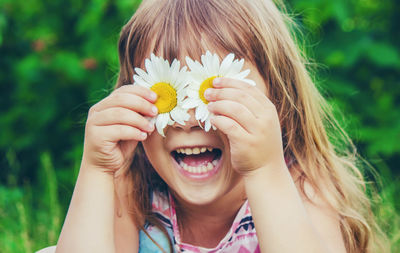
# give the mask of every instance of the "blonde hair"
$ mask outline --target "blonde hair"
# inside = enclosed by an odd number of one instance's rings
[[[142,66],[144,60],[152,52],[162,56],[170,61],[175,58],[182,59],[187,55],[196,60],[208,49],[218,52],[232,52],[239,58],[243,58],[255,65],[267,84],[268,96],[277,108],[283,133],[285,157],[295,162],[291,169],[295,173],[304,195],[308,197],[304,189],[305,183],[309,184],[340,216],[340,225],[347,252],[385,252],[384,236],[376,224],[366,192],[366,185],[361,172],[357,167],[357,152],[350,139],[333,117],[329,107],[315,86],[306,68],[306,62],[295,42],[293,34],[289,28],[293,23],[280,3],[281,10],[270,0],[145,0],[122,30],[119,43],[120,71],[116,87],[132,83],[134,67]],[[136,151],[131,168],[125,175],[131,183],[131,206],[136,224],[142,229],[145,220],[163,229],[160,223],[151,211],[151,205],[148,190],[166,191],[167,187],[154,171],[145,156],[140,144]]]

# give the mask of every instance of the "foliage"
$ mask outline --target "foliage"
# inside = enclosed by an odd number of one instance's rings
[[[103,97],[112,89],[118,69],[117,42],[120,29],[130,17],[138,5],[138,0],[43,1],[35,0],[0,0],[0,167],[0,244],[3,252],[30,252],[55,243],[71,196],[81,157],[85,121],[88,108]],[[312,56],[317,64],[310,62],[310,67],[316,71],[319,87],[328,98],[339,119],[354,140],[361,153],[376,167],[383,181],[381,192],[382,203],[375,208],[384,228],[391,238],[394,252],[400,252],[399,190],[400,138],[400,61],[399,52],[400,34],[398,13],[400,7],[395,0],[339,0],[333,1],[311,0],[291,0],[287,4],[291,13],[299,13],[294,17],[308,42],[303,47],[308,55]]]
[[[294,13],[301,13],[300,19],[301,23],[309,32],[309,40],[318,42],[311,49],[315,54],[315,61],[324,66],[319,73],[322,88],[326,91],[332,104],[346,114],[346,120],[350,120],[347,129],[362,151],[369,157],[385,159],[393,170],[400,161],[400,111],[396,110],[400,103],[400,47],[397,11],[400,7],[393,1],[354,0],[348,1],[292,0],[292,4]]]

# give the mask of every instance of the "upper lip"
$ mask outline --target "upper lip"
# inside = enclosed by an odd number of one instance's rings
[[[168,151],[172,152],[180,148],[210,147],[213,148],[223,149],[223,143],[221,138],[216,134],[212,133],[212,134],[208,133],[206,134],[202,131],[192,131],[191,133],[187,133],[180,131],[170,131],[170,135],[167,135],[165,146]]]

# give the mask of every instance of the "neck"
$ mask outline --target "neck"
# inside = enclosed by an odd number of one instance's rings
[[[237,186],[228,193],[211,203],[204,205],[198,205],[187,203],[179,199],[176,199],[177,203],[176,208],[178,223],[182,242],[188,243],[193,245],[200,246],[207,248],[214,248],[223,239],[231,227],[236,216],[240,208],[246,199],[246,197],[242,187]],[[237,197],[241,195],[241,199]]]

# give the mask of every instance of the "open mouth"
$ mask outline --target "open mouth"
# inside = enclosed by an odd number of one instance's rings
[[[222,156],[222,152],[219,148],[205,147],[194,147],[190,148],[179,148],[171,152],[172,157],[174,158],[176,162],[182,170],[189,174],[196,174],[201,175],[210,174],[210,172],[216,171],[220,160]]]

